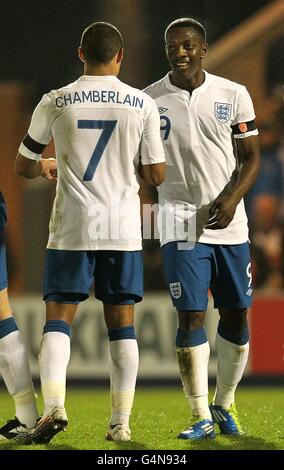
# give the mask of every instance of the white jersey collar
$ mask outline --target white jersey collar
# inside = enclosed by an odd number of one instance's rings
[[[179,92],[189,93],[187,90],[180,88],[176,86],[171,83],[170,76],[171,72],[168,72],[166,76],[165,75],[165,80],[166,86],[169,90]],[[203,83],[199,87],[194,90],[193,91],[194,94],[201,92],[207,88],[210,82],[211,76],[209,73],[204,70],[203,71],[205,75],[205,79]]]
[[[80,77],[79,77],[78,81],[105,81],[118,80],[117,76],[113,75],[102,75],[98,76],[90,75],[84,75]]]

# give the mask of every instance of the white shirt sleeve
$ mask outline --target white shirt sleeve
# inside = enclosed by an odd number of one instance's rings
[[[35,109],[32,116],[30,125],[28,131],[29,140],[34,141],[34,145],[27,146],[24,139],[19,148],[19,153],[27,158],[35,160],[39,160],[41,156],[43,150],[46,145],[51,141],[52,137],[51,125],[54,119],[54,107],[52,102],[49,96],[45,94]],[[39,148],[39,150],[35,149]]]
[[[258,135],[258,130],[255,128],[250,130],[249,126],[246,126],[246,123],[251,123],[255,118],[255,113],[253,103],[251,97],[246,88],[243,86],[239,88],[236,103],[235,117],[231,125],[235,126],[239,125],[239,133],[234,133],[234,138],[238,139],[239,138],[244,138],[248,137],[252,135]]]
[[[147,96],[149,102],[150,112],[147,118],[142,136],[141,146],[140,150],[141,154],[141,161],[142,165],[147,165],[152,164],[161,163],[166,161],[162,142],[160,134],[160,118],[158,110],[155,102],[151,97]]]

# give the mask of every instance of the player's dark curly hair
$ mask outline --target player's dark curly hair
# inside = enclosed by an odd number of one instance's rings
[[[97,22],[88,26],[84,31],[81,38],[81,47],[85,58],[87,62],[94,64],[102,63],[105,64],[109,63],[114,57],[123,47],[123,39],[118,29],[112,25],[106,22]]]

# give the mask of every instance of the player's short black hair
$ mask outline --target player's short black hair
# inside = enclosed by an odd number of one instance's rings
[[[106,64],[110,62],[114,57],[123,47],[123,40],[121,34],[117,28],[111,24],[106,22],[95,22],[87,27],[84,31],[81,38],[81,43],[80,45],[87,62],[94,64],[101,63]]]
[[[181,18],[175,20],[169,24],[165,31],[165,40],[166,42],[167,35],[170,30],[181,27],[185,27],[194,29],[200,36],[203,41],[206,42],[206,31],[204,27],[201,23],[194,19],[190,18]]]

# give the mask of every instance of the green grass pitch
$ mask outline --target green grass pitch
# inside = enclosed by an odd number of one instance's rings
[[[277,388],[245,388],[239,387],[237,394],[237,404],[241,422],[246,433],[245,437],[238,438],[224,437],[217,434],[216,438],[212,440],[190,442],[176,439],[177,434],[186,427],[189,414],[186,402],[181,389],[137,389],[134,407],[131,419],[132,442],[120,444],[106,441],[104,437],[108,426],[110,403],[108,390],[80,390],[69,388],[67,395],[66,406],[69,418],[69,425],[66,433],[59,433],[48,446],[18,446],[11,442],[5,441],[0,442],[0,449],[43,450],[85,450],[89,449],[108,450],[142,450],[146,449],[161,450],[241,450],[284,449],[284,398],[283,389]],[[13,416],[14,411],[12,399],[2,390],[0,394],[1,412],[0,426]],[[39,399],[39,406],[43,405]]]

